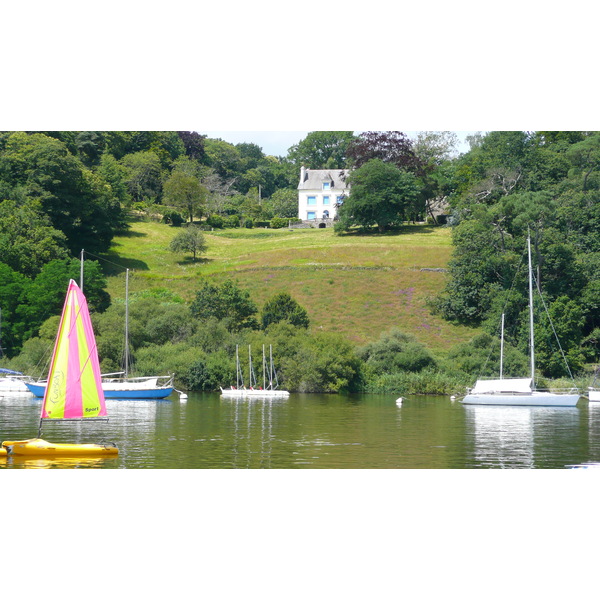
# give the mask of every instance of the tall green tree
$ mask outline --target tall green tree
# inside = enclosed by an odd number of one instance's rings
[[[0,187],[9,187],[14,190],[18,189],[21,197],[39,201],[40,210],[48,216],[53,227],[65,234],[69,251],[76,253],[84,247],[91,251],[100,252],[107,250],[116,230],[122,223],[120,205],[103,180],[84,166],[78,158],[71,154],[66,145],[57,139],[35,133],[15,132],[4,138],[0,152]]]
[[[352,191],[338,210],[339,223],[335,226],[338,231],[346,231],[351,227],[357,225],[365,228],[377,225],[379,231],[384,232],[391,226],[400,224],[414,208],[419,192],[415,176],[379,159],[372,159],[351,173],[347,180]]]
[[[291,147],[288,152],[288,158],[295,163],[298,167],[302,165],[310,169],[343,169],[347,167],[346,153],[349,145],[355,136],[352,131],[317,131],[309,133],[302,141]]]
[[[164,199],[166,203],[178,208],[187,213],[190,223],[193,222],[194,216],[200,217],[203,214],[208,193],[207,189],[200,183],[198,177],[188,174],[181,170],[176,170],[171,173],[169,178],[164,185]]]

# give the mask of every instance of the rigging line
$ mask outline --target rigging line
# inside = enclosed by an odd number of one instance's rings
[[[85,254],[89,256],[108,263],[112,265],[120,268],[126,270],[127,268],[122,266],[122,265],[115,263],[107,259],[93,254],[87,251],[83,251],[84,253]]]
[[[552,321],[549,314],[546,304],[540,289],[539,284],[536,279],[534,274],[534,280],[543,306],[557,343],[566,366],[570,377],[573,383],[575,383],[574,378],[571,371],[565,355],[561,345],[557,334]]]

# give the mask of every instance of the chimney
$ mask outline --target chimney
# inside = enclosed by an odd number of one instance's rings
[[[301,166],[300,179],[300,184],[303,184],[306,178],[306,170],[304,166]]]

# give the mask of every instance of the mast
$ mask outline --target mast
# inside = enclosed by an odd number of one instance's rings
[[[531,369],[532,389],[535,389],[535,366],[534,343],[534,332],[533,309],[533,279],[532,272],[531,249],[531,241],[529,235],[527,240],[528,252],[529,283],[529,301],[530,323],[530,351]]]
[[[129,318],[128,303],[128,294],[129,286],[128,282],[129,278],[129,270],[127,267],[126,272],[126,278],[125,301],[125,337],[124,360],[124,373],[126,378],[128,377],[129,365],[129,354],[128,331],[128,322]]]
[[[84,251],[82,248],[80,255],[80,289],[83,293],[84,272]]]
[[[266,386],[266,363],[265,352],[265,348],[264,343],[262,347],[263,353],[263,360],[262,364],[263,378],[263,389],[267,389]]]
[[[252,364],[251,351],[251,347],[249,344],[248,348],[249,356],[249,386],[251,390],[253,386],[252,369]]]
[[[500,365],[500,379],[503,379],[503,360],[504,338],[504,322],[505,316],[503,312],[501,322],[501,344]]]

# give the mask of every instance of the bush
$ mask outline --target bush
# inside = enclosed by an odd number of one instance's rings
[[[244,225],[246,228],[250,229],[254,227],[254,224],[252,219],[246,219]]]
[[[287,227],[288,225],[289,220],[287,219],[282,218],[278,217],[276,217],[271,220],[270,225],[271,229],[277,229]]]
[[[418,342],[414,336],[403,333],[397,329],[393,329],[389,332],[382,334],[378,341],[371,343],[359,350],[358,355],[368,366],[374,374],[379,375],[386,373],[396,373],[400,371],[418,372],[427,367],[434,367],[436,362],[425,346]]]
[[[223,228],[224,224],[224,218],[217,214],[209,216],[206,220],[206,223],[210,226],[214,228],[219,229]]]
[[[240,220],[238,215],[231,215],[223,218],[223,226],[225,227],[232,228],[236,228],[240,227]]]
[[[184,217],[176,211],[172,211],[164,214],[162,218],[162,221],[175,227],[181,226],[185,221]]]

